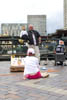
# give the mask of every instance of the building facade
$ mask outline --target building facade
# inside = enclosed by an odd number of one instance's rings
[[[1,34],[8,34],[10,36],[19,36],[22,29],[22,26],[25,26],[27,30],[27,24],[17,23],[4,23],[2,24],[1,25]]]
[[[40,34],[42,36],[46,35],[46,15],[28,15],[27,18],[28,25],[31,24],[33,25],[35,30],[37,30]]]
[[[67,31],[67,0],[64,0],[64,29],[66,29]]]

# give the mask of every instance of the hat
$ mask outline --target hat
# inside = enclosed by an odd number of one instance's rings
[[[30,54],[35,54],[35,52],[33,48],[29,48],[27,52],[28,56]]]

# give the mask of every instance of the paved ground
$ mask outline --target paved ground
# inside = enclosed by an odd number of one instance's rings
[[[11,73],[10,70],[10,62],[0,62],[0,100],[67,100],[67,66],[54,66],[54,61],[49,61],[47,62],[48,64],[46,65],[45,65],[47,69],[48,70],[40,70],[43,72],[47,71],[50,75],[49,77],[44,79],[30,80],[23,80],[23,74],[22,72],[18,73]],[[45,61],[41,62],[41,65],[45,64],[44,63],[46,64],[46,62],[44,62]]]

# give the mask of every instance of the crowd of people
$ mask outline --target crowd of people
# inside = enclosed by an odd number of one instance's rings
[[[40,57],[39,44],[41,44],[41,37],[39,33],[39,32],[34,29],[33,25],[29,25],[28,30],[27,32],[25,26],[22,26],[22,30],[20,34],[20,38],[25,41],[29,43],[27,45],[28,47],[27,56],[26,56],[24,61],[25,65],[24,72],[24,79],[29,78],[30,79],[34,79],[41,78],[49,76],[49,74],[43,75],[41,74],[39,66],[41,65],[39,65],[40,63]],[[59,44],[56,49],[56,53],[64,52],[64,48],[61,46],[64,45],[64,41],[60,40],[59,39]]]
[[[41,74],[39,65],[40,63],[40,56],[39,45],[41,42],[41,37],[39,33],[38,31],[37,33],[36,29],[35,31],[33,25],[29,25],[28,30],[27,32],[24,25],[22,28],[22,30],[20,34],[21,39],[26,40],[24,41],[28,41],[28,48],[27,55],[24,60],[25,67],[24,68],[24,79],[28,79],[26,78],[31,79],[44,78],[49,76],[49,74]]]

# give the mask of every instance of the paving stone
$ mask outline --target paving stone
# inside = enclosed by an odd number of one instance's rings
[[[12,94],[7,94],[5,98],[10,98],[15,99],[19,99],[20,97],[16,95]]]
[[[47,69],[50,69],[51,73],[50,71],[49,75],[50,73],[50,77],[45,79],[31,80],[24,80],[22,79],[23,75],[22,73],[10,73],[10,62],[0,62],[0,100],[38,100],[36,99],[41,100],[67,100],[67,66],[64,67],[58,66],[51,65],[53,64],[50,62],[48,61]],[[50,63],[50,66],[49,64]]]
[[[59,100],[59,97],[55,96],[51,96],[51,97],[47,99],[49,100]]]
[[[67,100],[67,96],[61,96],[63,97],[59,98],[59,100]]]
[[[14,100],[11,98],[7,98],[9,99],[4,99],[7,100]]]

